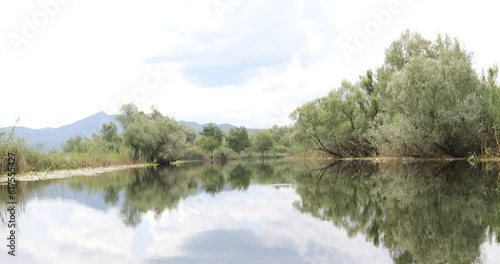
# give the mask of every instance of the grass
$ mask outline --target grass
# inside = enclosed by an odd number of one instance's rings
[[[7,159],[9,153],[15,154],[15,164],[16,174],[21,174],[29,172],[60,170],[83,168],[92,168],[121,165],[130,165],[135,163],[128,151],[122,151],[119,153],[108,153],[96,151],[85,153],[79,153],[45,152],[42,151],[42,146],[33,146],[29,144],[22,138],[13,136],[11,131],[9,134],[5,133],[0,134],[0,155],[2,158],[0,161],[0,175],[5,175],[8,168]]]
[[[39,158],[35,158],[30,163],[32,166],[29,171],[39,171],[62,170],[82,168],[91,168],[134,164],[133,160],[128,155],[112,153],[53,153],[51,154],[41,154]]]
[[[45,171],[74,169],[81,168],[92,168],[122,165],[129,165],[134,164],[133,160],[127,155],[122,154],[88,153],[43,153],[34,151],[18,150],[11,151],[16,154],[16,173],[21,174],[29,172]],[[2,171],[7,171],[6,159],[3,159],[1,167]],[[2,156],[7,156],[3,152]]]

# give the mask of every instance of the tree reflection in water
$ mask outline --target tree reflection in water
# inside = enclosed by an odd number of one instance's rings
[[[481,246],[488,241],[500,242],[500,229],[499,164],[487,163],[474,167],[465,162],[395,162],[375,163],[366,161],[338,162],[323,167],[316,164],[280,161],[276,162],[230,162],[226,164],[185,164],[177,166],[146,168],[111,173],[102,177],[77,177],[62,181],[18,182],[18,204],[22,208],[30,198],[70,189],[75,193],[99,194],[105,205],[118,207],[123,223],[131,227],[139,226],[143,214],[153,211],[158,219],[166,211],[176,211],[180,202],[184,199],[205,192],[212,197],[223,191],[237,191],[246,192],[251,184],[293,183],[300,198],[292,205],[302,213],[330,222],[337,227],[344,229],[350,237],[361,234],[376,246],[387,248],[395,263],[468,263],[481,262]],[[0,191],[4,193],[6,186],[0,186]],[[0,215],[4,225],[6,215]],[[0,200],[0,205],[5,206],[5,201]]]
[[[487,239],[491,239],[497,234],[495,239],[499,242],[500,220],[500,200],[496,191],[497,187],[496,170],[476,169],[463,162],[435,163],[419,163],[415,162],[387,164],[374,164],[370,162],[340,162],[319,171],[306,171],[296,176],[297,190],[302,200],[294,203],[295,207],[302,212],[324,220],[331,221],[334,225],[345,229],[350,236],[362,234],[376,246],[382,245],[390,250],[395,263],[470,263],[481,262],[481,246]]]

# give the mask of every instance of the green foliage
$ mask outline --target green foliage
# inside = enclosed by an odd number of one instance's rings
[[[239,158],[239,154],[232,150],[232,149],[222,146],[215,150],[213,154],[215,156],[213,157],[222,161],[230,160],[234,160]]]
[[[246,128],[244,127],[237,127],[239,128],[234,128],[230,130],[226,137],[226,141],[229,147],[235,152],[239,154],[240,153],[250,147],[250,141],[248,133]]]
[[[403,156],[434,156],[444,154],[454,156],[465,156],[468,152],[476,150],[481,141],[480,126],[481,109],[479,97],[479,81],[472,67],[469,54],[461,48],[460,44],[457,40],[453,41],[447,37],[444,39],[440,38],[434,43],[425,42],[424,50],[429,50],[429,53],[419,54],[391,54],[402,50],[388,50],[386,66],[396,70],[386,88],[388,102],[383,113],[378,116],[379,125],[372,132],[383,153],[389,152]],[[404,38],[395,43],[401,42],[412,47],[419,46],[418,39],[408,40]],[[405,57],[395,67],[390,59],[394,57]]]
[[[16,155],[16,174],[23,174],[35,171],[44,171],[81,168],[86,167],[97,167],[132,164],[132,160],[129,158],[130,154],[127,148],[120,147],[120,153],[108,153],[99,148],[99,144],[94,144],[92,139],[77,139],[73,138],[73,142],[78,142],[78,144],[65,144],[65,146],[73,145],[70,147],[66,147],[69,152],[60,152],[53,150],[46,152],[43,151],[43,145],[33,146],[29,144],[22,138],[18,137],[11,130],[11,133],[5,133],[0,135],[0,155],[6,157],[9,152]],[[0,160],[0,171],[6,171],[7,167],[7,159]]]
[[[110,122],[111,123],[106,123],[102,125],[101,129],[98,132],[98,134],[102,140],[104,145],[103,147],[107,150],[110,151],[114,151],[118,152],[120,146],[122,142],[121,136],[118,134],[118,130],[116,125],[115,124]]]
[[[210,137],[202,136],[201,136],[198,141],[199,146],[204,150],[209,153],[210,157],[213,158],[213,151],[222,145],[215,139]]]
[[[62,151],[65,152],[74,152],[79,153],[86,152],[83,139],[81,136],[77,135],[77,136],[72,137],[66,141],[64,145],[62,147]]]
[[[142,159],[148,162],[153,162],[161,164],[168,164],[183,158],[185,156],[188,144],[192,137],[191,132],[171,118],[162,115],[157,108],[152,107],[152,114],[146,114],[142,112],[138,112],[134,105],[124,105],[121,109],[121,113],[118,117],[124,128],[123,136],[125,143],[133,149],[134,153],[134,159],[138,160]]]
[[[274,147],[274,151],[278,153],[282,154],[290,152],[289,148],[286,147],[281,145],[278,145]]]
[[[319,150],[335,157],[360,157],[377,155],[392,156],[426,157],[441,156],[465,157],[469,153],[500,154],[500,90],[497,84],[498,66],[491,67],[480,79],[472,66],[472,53],[464,49],[460,42],[445,35],[439,35],[435,41],[427,40],[417,33],[405,31],[398,40],[394,41],[386,51],[384,64],[374,72],[368,71],[356,84],[344,80],[341,86],[324,97],[309,102],[296,109],[291,115],[295,122],[293,129],[293,140],[305,148]]]
[[[423,56],[431,58],[435,57],[437,53],[435,49],[433,49],[431,41],[425,39],[418,33],[413,33],[406,29],[401,35],[399,40],[393,42],[385,52],[385,65],[382,67],[392,72],[397,72],[403,70],[404,66],[414,57]]]
[[[116,118],[120,123],[124,129],[128,128],[135,120],[139,115],[140,114],[144,114],[143,112],[139,112],[137,107],[135,104],[129,103],[130,104],[125,104],[121,106],[120,110],[121,114],[116,116]]]
[[[274,144],[274,142],[272,134],[268,131],[259,131],[255,133],[255,137],[254,139],[253,146],[260,152],[262,157],[263,157],[265,153],[273,148]]]
[[[107,123],[103,124],[101,128],[98,133],[105,141],[114,143],[116,142],[117,144],[120,140],[118,133],[117,126],[113,123],[109,122],[111,123]]]
[[[211,158],[213,158],[213,154],[214,150],[221,146],[223,142],[224,138],[224,135],[221,129],[211,122],[210,124],[206,125],[200,133],[201,137],[199,141],[199,145],[206,151],[209,153]]]
[[[198,161],[207,159],[206,155],[205,154],[200,147],[196,146],[189,146],[186,151],[186,153],[184,159],[187,160],[193,161],[198,160]]]
[[[0,160],[0,175],[3,176],[8,174],[6,173],[9,168],[8,159],[9,153],[14,154],[15,156],[15,173],[20,174],[37,168],[33,163],[38,163],[42,159],[41,150],[43,146],[33,146],[27,143],[25,139],[15,135],[15,125],[11,131],[5,132],[0,132],[0,156],[2,157]]]
[[[483,127],[486,138],[483,144],[483,155],[489,156],[500,155],[500,88],[498,84],[498,78],[499,70],[497,64],[488,69],[486,76],[483,72],[481,81],[482,91],[481,97],[482,113]]]
[[[224,140],[224,135],[222,131],[217,125],[213,123],[208,123],[210,124],[206,125],[200,133],[201,136],[208,137],[214,139],[218,144],[222,144],[223,138]]]
[[[375,113],[378,106],[375,105],[373,95],[372,84],[368,84],[369,80],[362,77],[361,80],[365,88],[361,88],[359,83],[354,84],[344,81],[339,89],[331,92],[325,97],[307,103],[296,110],[291,114],[291,118],[295,120],[294,133],[294,139],[298,142],[304,145],[330,154],[336,157],[358,157],[372,155],[375,151],[372,145],[368,140],[366,136],[371,118]]]
[[[281,145],[287,147],[291,147],[292,145],[292,135],[293,131],[291,126],[281,126],[273,125],[268,131],[272,134],[274,142],[279,145]]]

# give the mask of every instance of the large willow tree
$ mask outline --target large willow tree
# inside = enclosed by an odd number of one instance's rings
[[[123,136],[126,144],[130,146],[134,151],[134,159],[142,159],[148,162],[154,162],[160,164],[167,164],[182,159],[185,155],[188,144],[192,143],[195,136],[195,132],[179,124],[172,118],[167,117],[161,114],[156,107],[152,107],[152,113],[148,114],[139,111],[134,104],[128,104],[121,107],[121,113],[117,118],[124,128]]]
[[[439,155],[462,156],[478,151],[482,141],[481,124],[481,116],[482,110],[480,98],[481,87],[479,79],[472,66],[472,55],[464,49],[458,40],[439,36],[435,42],[426,41],[419,35],[406,32],[402,36],[400,40],[395,41],[387,51],[385,64],[380,72],[381,75],[390,76],[384,84],[384,102],[382,111],[377,117],[377,122],[372,134],[382,153],[406,156],[430,156]]]
[[[498,67],[492,67],[481,79],[472,66],[473,57],[457,39],[439,35],[435,41],[427,40],[417,33],[406,31],[386,49],[384,63],[374,74],[370,71],[356,83],[344,81],[340,87],[330,92],[327,96],[309,102],[296,109],[291,116],[295,121],[294,130],[294,139],[305,146],[326,152],[336,157],[356,157],[377,155],[417,157],[446,156],[460,157],[482,153],[500,154],[500,90],[497,84]]]
[[[294,139],[305,145],[327,153],[337,157],[356,157],[369,156],[374,154],[375,150],[373,146],[368,140],[366,136],[369,127],[369,123],[378,110],[378,103],[374,95],[372,73],[368,72],[366,77],[362,77],[360,82],[355,84],[345,81],[339,89],[330,92],[327,96],[307,103],[297,109],[291,114],[291,118],[295,120],[294,131]]]

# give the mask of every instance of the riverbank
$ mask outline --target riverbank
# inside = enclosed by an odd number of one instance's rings
[[[77,176],[96,176],[108,172],[123,170],[134,168],[138,168],[142,167],[155,166],[151,164],[135,164],[133,165],[110,166],[108,167],[86,168],[63,170],[59,170],[40,172],[30,172],[16,176],[16,181],[34,181],[43,180],[56,179],[69,178]],[[3,175],[0,179],[0,184],[7,183],[7,177]]]
[[[64,170],[56,170],[37,172],[29,172],[17,175],[16,177],[16,181],[33,181],[69,178],[77,176],[97,176],[104,173],[134,168],[138,168],[150,166],[156,166],[153,164],[133,164],[131,165],[120,165],[97,167],[80,168]],[[325,157],[321,158],[315,157],[312,158],[288,157],[283,159],[302,161],[303,160],[328,161],[332,162],[337,161],[370,161],[375,163],[396,162],[434,162],[467,161],[467,158],[454,158],[450,157],[432,158],[419,158],[397,157],[374,157],[352,158],[337,158]],[[493,158],[478,158],[473,160],[474,163],[481,162],[500,162],[500,157],[495,157]],[[201,161],[189,160],[181,160],[172,164],[180,164],[194,162],[199,162]],[[0,177],[0,184],[4,184],[8,181],[5,174]]]
[[[470,161],[475,163],[478,162],[500,162],[500,157],[476,157],[472,158],[462,157],[445,157],[423,158],[399,157],[364,157],[360,158],[333,158],[330,160],[351,161],[360,160],[378,162],[395,161],[399,161],[403,162],[407,161],[426,162],[437,162],[441,161],[445,162],[454,161]]]

